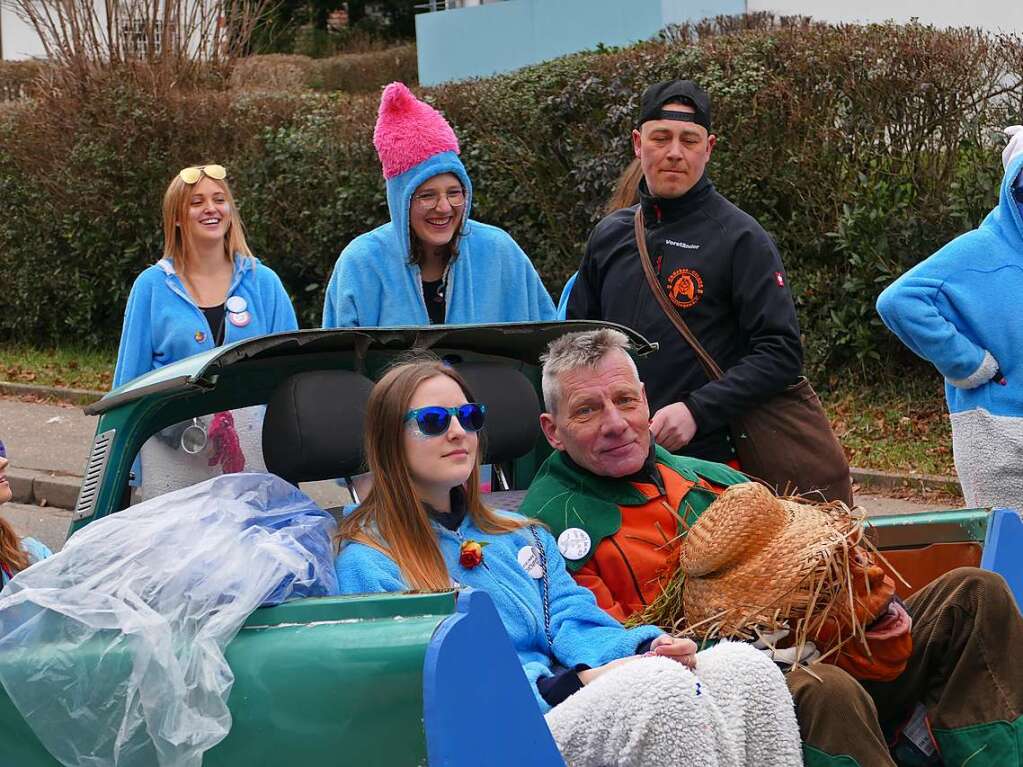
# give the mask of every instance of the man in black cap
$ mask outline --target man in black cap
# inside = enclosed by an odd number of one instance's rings
[[[718,193],[704,173],[717,139],[711,132],[711,102],[706,92],[690,80],[677,80],[650,85],[642,95],[640,116],[632,135],[635,154],[641,161],[643,176],[639,190],[649,260],[660,289],[725,375],[710,382],[697,358],[649,291],[634,229],[635,207],[617,211],[600,221],[591,234],[567,307],[568,319],[601,319],[629,326],[661,345],[658,353],[637,361],[653,414],[651,428],[656,441],[671,452],[736,465],[727,424],[739,413],[768,399],[796,381],[801,372],[802,350],[793,301],[779,254],[769,236],[756,221]]]

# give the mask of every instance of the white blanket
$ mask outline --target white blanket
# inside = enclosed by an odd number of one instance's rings
[[[792,700],[781,671],[762,653],[743,643],[724,642],[698,654],[695,673],[666,658],[641,658],[612,669],[550,711],[545,718],[569,767],[636,767],[656,765],[684,765],[688,767],[796,767],[802,764],[801,745]]]

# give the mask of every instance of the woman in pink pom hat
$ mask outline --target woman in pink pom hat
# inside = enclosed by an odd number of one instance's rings
[[[404,84],[395,82],[384,88],[373,140],[382,164],[391,221],[354,239],[340,254],[328,286],[323,315],[323,327],[490,323],[555,319],[555,308],[531,262],[509,234],[497,227],[471,220],[472,186],[459,155],[459,143],[451,127],[437,110],[416,98]]]

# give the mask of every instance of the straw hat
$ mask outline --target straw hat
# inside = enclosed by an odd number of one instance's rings
[[[715,635],[753,638],[755,628],[771,630],[829,605],[846,591],[848,551],[861,538],[861,522],[842,503],[817,506],[774,496],[769,489],[755,482],[732,486],[708,507],[689,532],[680,550],[680,566],[684,575],[683,608],[689,626],[703,625]]]
[[[779,498],[760,483],[744,483],[730,487],[706,509],[681,542],[679,570],[657,601],[638,618],[701,638],[753,639],[783,629],[789,630],[785,645],[800,647],[810,639],[827,659],[861,679],[892,679],[904,669],[912,647],[909,616],[894,595],[894,581],[875,560],[882,557],[863,536],[863,515],[839,501],[817,504],[796,498]]]

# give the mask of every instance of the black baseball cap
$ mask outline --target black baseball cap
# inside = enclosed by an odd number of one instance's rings
[[[709,95],[698,85],[691,80],[674,80],[654,84],[647,87],[641,97],[640,114],[637,127],[649,120],[670,119],[691,122],[701,125],[710,133],[711,129],[711,108]],[[682,113],[672,110],[664,111],[662,106],[671,102],[682,102],[694,108],[695,113]]]

